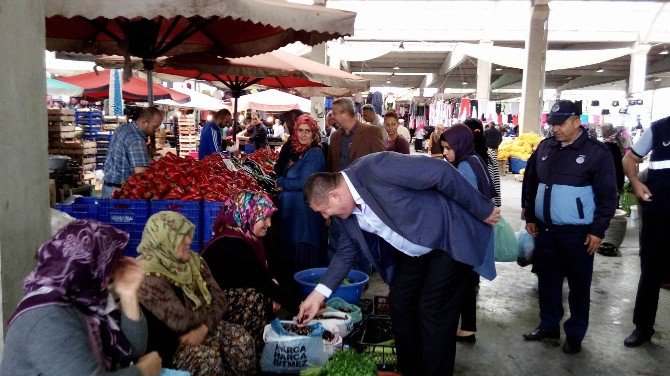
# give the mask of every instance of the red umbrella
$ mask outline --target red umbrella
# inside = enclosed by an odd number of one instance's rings
[[[97,73],[93,72],[72,76],[59,78],[58,80],[84,88],[83,96],[92,99],[103,99],[109,97],[109,86],[110,82],[109,75],[109,71],[103,70]],[[129,82],[123,84],[122,89],[122,96],[124,100],[139,102],[148,102],[148,81],[135,76],[132,76]],[[187,95],[164,87],[160,85],[153,84],[153,95],[155,99],[171,99],[177,102],[182,102],[187,101],[191,98]]]
[[[151,72],[158,57],[195,52],[205,52],[228,57],[248,56],[271,51],[293,42],[299,41],[308,45],[314,45],[353,33],[356,13],[318,6],[296,4],[278,0],[204,0],[194,1],[172,0],[86,0],[45,0],[46,28],[46,46],[47,50],[102,55],[134,56],[141,58],[151,83]],[[126,76],[130,75],[130,68],[126,67]],[[150,91],[149,99],[150,105],[152,100]]]
[[[296,55],[277,50],[272,52],[249,57],[230,59],[200,54],[187,54],[171,57],[161,61],[155,69],[157,73],[223,83],[231,90],[235,100],[233,120],[237,115],[237,100],[244,89],[254,84],[283,89],[292,88],[300,92],[300,89],[317,88],[319,94],[340,96],[368,90],[370,81],[357,76]]]

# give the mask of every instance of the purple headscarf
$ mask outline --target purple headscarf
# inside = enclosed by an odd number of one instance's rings
[[[448,143],[450,147],[455,153],[455,161],[453,164],[456,166],[467,157],[474,154],[474,136],[470,128],[463,124],[458,123],[448,128],[440,135],[440,141],[444,141]]]
[[[132,347],[121,331],[119,325],[121,314],[106,286],[123,255],[123,251],[129,239],[128,234],[102,223],[91,221],[73,221],[64,227],[53,237],[41,246],[38,252],[37,266],[24,280],[24,297],[9,321],[8,326],[21,314],[32,309],[51,305],[75,307],[86,315],[89,339],[97,361],[103,368],[108,369],[113,362],[126,362],[132,360]]]
[[[455,154],[455,160],[452,164],[457,167],[460,163],[465,162],[469,163],[471,168],[477,179],[477,187],[479,192],[483,194],[485,198],[490,199],[497,194],[493,185],[485,164],[481,157],[475,153],[474,144],[474,134],[468,126],[459,123],[454,125],[443,132],[439,140],[447,142]]]

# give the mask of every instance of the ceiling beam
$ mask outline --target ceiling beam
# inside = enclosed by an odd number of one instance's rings
[[[579,89],[587,87],[619,81],[622,79],[620,77],[606,76],[582,76],[570,81],[563,85],[557,87],[556,89],[559,91]]]
[[[494,81],[491,85],[491,90],[500,89],[513,84],[521,82],[523,78],[522,74],[515,73],[511,74],[504,74]]]

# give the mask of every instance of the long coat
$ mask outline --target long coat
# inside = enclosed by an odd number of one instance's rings
[[[303,186],[310,175],[324,170],[325,165],[323,151],[316,147],[308,150],[282,177],[278,178],[277,183],[282,189],[280,196],[282,225],[282,240],[285,246],[300,243],[307,243],[315,247],[322,247],[324,240],[324,219],[320,214],[312,210],[304,201],[302,191]]]
[[[380,130],[378,127],[358,122],[354,129],[351,144],[349,150],[349,162],[350,164],[359,158],[372,153],[384,151],[385,147]],[[342,139],[345,131],[342,127],[332,134],[330,140],[326,167],[328,172],[338,172],[342,170],[340,162]]]

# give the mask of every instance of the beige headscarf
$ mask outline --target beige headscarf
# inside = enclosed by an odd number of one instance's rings
[[[211,305],[211,295],[201,274],[201,258],[195,253],[191,251],[191,256],[186,263],[177,257],[177,249],[186,235],[193,237],[195,229],[194,224],[181,214],[169,211],[162,211],[150,217],[143,232],[141,242],[138,247],[139,258],[146,274],[157,274],[166,278],[173,284],[181,289],[186,297],[194,303],[196,311],[199,307]]]

